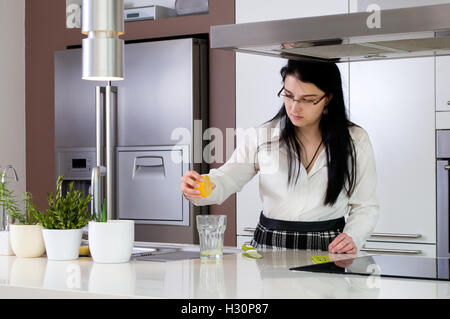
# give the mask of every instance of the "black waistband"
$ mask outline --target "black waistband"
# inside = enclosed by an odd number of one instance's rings
[[[319,221],[306,222],[296,221],[287,221],[268,218],[261,212],[260,219],[260,224],[265,227],[271,230],[287,231],[306,232],[314,232],[327,231],[339,229],[343,229],[345,225],[345,218],[343,217],[331,220]]]

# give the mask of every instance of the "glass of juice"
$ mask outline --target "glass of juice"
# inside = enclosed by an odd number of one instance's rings
[[[197,215],[196,219],[197,223],[197,228],[199,233],[200,249],[200,257],[203,259],[215,259],[222,258],[223,254],[223,250],[224,234],[226,228],[227,216],[225,215]]]

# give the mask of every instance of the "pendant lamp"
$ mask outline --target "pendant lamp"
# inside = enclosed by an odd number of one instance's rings
[[[82,11],[82,33],[87,35],[88,37],[82,40],[82,79],[96,81],[115,81],[124,79],[123,68],[123,57],[124,41],[118,38],[124,33],[124,26],[123,13],[124,7],[123,0],[83,0]]]

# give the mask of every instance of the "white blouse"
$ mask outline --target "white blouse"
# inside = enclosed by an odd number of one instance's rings
[[[246,130],[245,138],[239,143],[229,160],[217,169],[211,169],[209,173],[210,179],[217,186],[208,198],[196,199],[189,199],[194,205],[199,206],[214,204],[220,204],[232,194],[240,191],[255,175],[259,173],[259,190],[263,208],[263,214],[269,218],[290,221],[320,221],[346,217],[346,224],[343,231],[352,238],[359,250],[373,231],[379,217],[379,205],[377,193],[377,174],[373,149],[368,135],[364,129],[354,126],[348,128],[355,145],[357,174],[353,193],[349,198],[345,186],[342,190],[333,206],[324,205],[328,179],[328,173],[325,148],[321,151],[308,174],[302,163],[300,167],[300,174],[296,186],[288,188],[287,182],[288,172],[288,159],[285,145],[279,146],[278,139],[280,132],[280,120],[275,120],[258,127]],[[272,150],[268,149],[261,144],[272,140]],[[261,213],[256,211],[240,213],[257,214]],[[255,151],[260,146],[259,152]]]

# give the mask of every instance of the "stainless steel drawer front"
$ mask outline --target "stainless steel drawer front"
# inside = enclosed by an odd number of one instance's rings
[[[136,151],[124,151],[122,147],[118,154],[118,207],[120,219],[132,219],[140,221],[142,223],[152,223],[174,225],[188,225],[189,221],[189,205],[185,204],[180,189],[180,180],[184,173],[184,168],[183,163],[173,159],[182,159],[183,153],[183,149],[174,149],[168,147],[164,149],[151,149]]]

